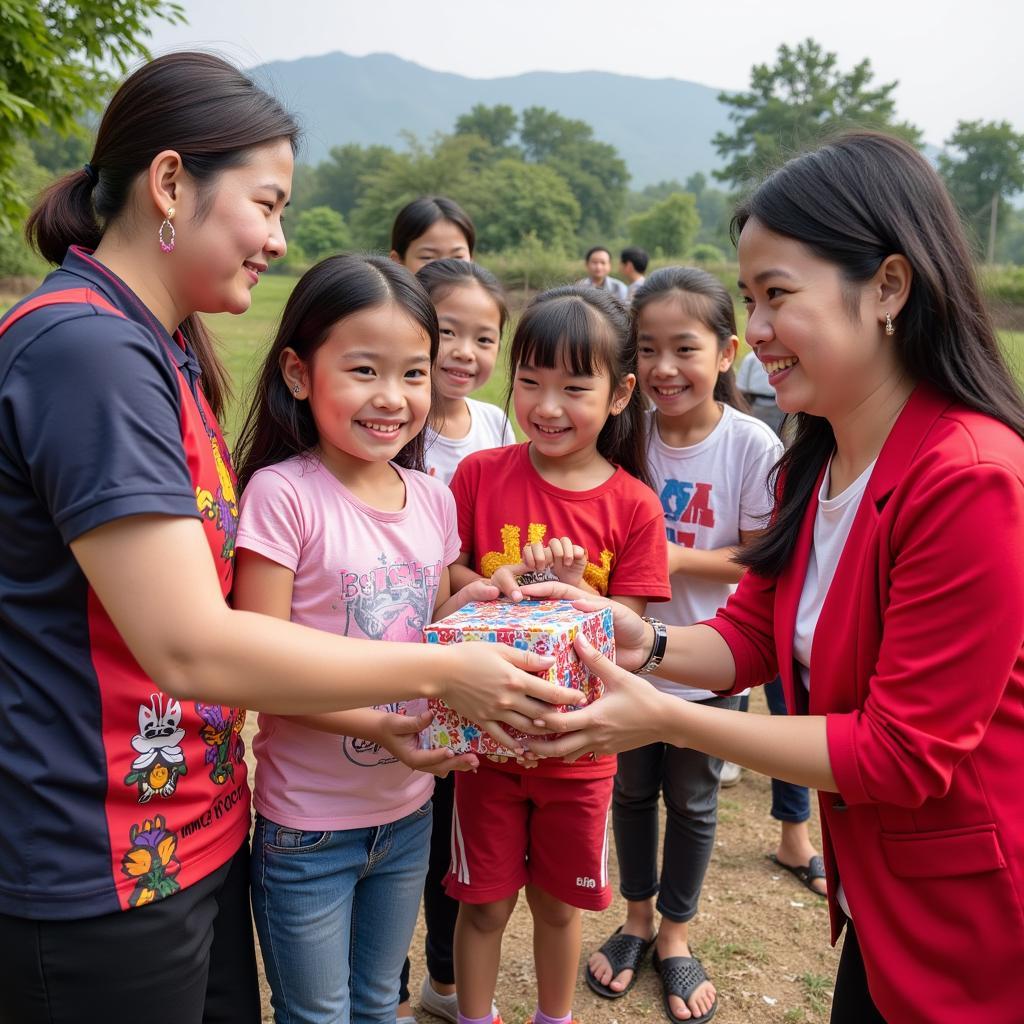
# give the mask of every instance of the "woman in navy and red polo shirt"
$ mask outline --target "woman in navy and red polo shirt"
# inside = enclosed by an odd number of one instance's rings
[[[567,695],[524,671],[540,663],[509,648],[442,649],[348,639],[228,608],[238,508],[233,473],[218,422],[226,381],[196,311],[242,313],[268,264],[285,253],[281,217],[291,186],[296,125],[280,105],[234,68],[209,54],[175,53],[133,73],[114,96],[101,122],[91,163],[52,185],[28,221],[29,236],[59,269],[0,321],[0,591],[0,989],[0,1022],[86,1021],[194,1024],[203,1021],[257,1022],[260,1016],[248,899],[249,794],[240,735],[246,706],[278,713],[304,714],[440,694],[479,721],[527,726],[543,705]],[[510,697],[514,711],[497,710]]]

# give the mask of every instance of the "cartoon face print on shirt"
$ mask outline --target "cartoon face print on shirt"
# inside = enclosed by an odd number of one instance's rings
[[[344,605],[345,613],[344,634],[362,636],[370,639],[405,641],[418,637],[420,631],[430,620],[443,566],[440,561],[432,565],[424,565],[417,561],[393,561],[384,551],[378,555],[379,566],[362,573],[346,570],[340,572],[340,604]]]
[[[188,773],[180,743],[185,738],[185,730],[180,727],[182,711],[178,701],[168,698],[165,706],[163,694],[152,693],[149,706],[140,705],[138,714],[139,732],[132,739],[131,744],[137,755],[124,781],[126,785],[137,784],[139,793],[139,803],[147,803],[156,795],[166,798],[172,797],[179,777]]]

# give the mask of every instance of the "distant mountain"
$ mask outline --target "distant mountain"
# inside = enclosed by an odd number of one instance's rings
[[[431,70],[386,53],[357,57],[337,52],[321,56],[269,63],[251,71],[302,119],[306,132],[303,160],[314,164],[324,159],[331,146],[347,143],[384,144],[402,149],[401,130],[409,130],[424,140],[436,132],[452,131],[456,118],[476,104],[508,104],[518,112],[528,106],[542,106],[593,125],[597,139],[614,144],[630,167],[633,188],[673,178],[683,181],[697,170],[707,174],[720,163],[710,141],[717,131],[728,128],[727,109],[717,101],[718,89],[678,79],[646,79],[601,72],[535,72],[509,77],[480,80]]]

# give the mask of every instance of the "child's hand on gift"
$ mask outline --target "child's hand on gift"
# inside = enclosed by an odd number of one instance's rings
[[[411,769],[428,773],[443,778],[453,771],[475,771],[479,764],[478,756],[473,753],[455,754],[452,750],[444,748],[427,750],[420,749],[418,734],[433,720],[433,712],[427,711],[417,715],[406,715],[395,713],[381,714],[376,740],[402,763]]]
[[[566,537],[559,538],[553,537],[547,545],[537,542],[525,546],[522,553],[523,562],[528,571],[542,573],[546,570],[558,580],[571,586],[581,586],[587,563],[587,551]],[[529,582],[542,582],[541,578]]]
[[[435,619],[441,619],[456,612],[465,605],[473,602],[497,600],[501,595],[501,590],[490,580],[481,578],[472,581],[453,594],[441,605],[434,609]]]

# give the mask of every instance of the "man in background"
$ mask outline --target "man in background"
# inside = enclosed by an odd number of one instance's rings
[[[627,285],[627,298],[630,302],[636,290],[645,280],[645,274],[649,261],[648,253],[640,247],[632,246],[622,250],[620,257],[620,272]]]
[[[628,302],[626,285],[621,281],[610,276],[611,266],[611,257],[610,252],[607,248],[600,246],[594,246],[586,253],[586,267],[588,276],[576,283],[583,286],[591,286],[611,293],[615,298],[624,303]]]

